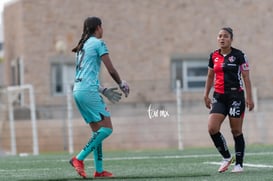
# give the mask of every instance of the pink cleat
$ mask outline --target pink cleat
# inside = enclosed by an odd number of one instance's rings
[[[228,159],[223,159],[223,160],[220,167],[219,166],[218,172],[221,173],[222,173],[228,170],[228,168],[230,165],[230,164],[234,162],[234,157],[232,157]]]

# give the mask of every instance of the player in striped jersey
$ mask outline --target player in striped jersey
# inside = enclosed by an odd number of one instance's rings
[[[230,153],[223,135],[221,134],[220,129],[223,122],[227,115],[228,115],[230,123],[231,131],[233,135],[235,146],[236,162],[232,172],[243,172],[243,162],[245,146],[245,143],[242,130],[245,108],[245,103],[250,112],[254,107],[252,96],[251,85],[249,74],[249,64],[245,55],[242,51],[232,47],[231,45],[233,40],[233,33],[232,29],[228,27],[225,27],[220,30],[217,39],[220,48],[211,53],[209,60],[207,80],[206,81],[204,96],[204,101],[207,108],[211,109],[210,112],[208,124],[208,131],[216,147],[222,156],[223,157],[223,161],[218,171],[221,172],[225,172],[233,161],[233,158]],[[212,101],[209,97],[210,90],[214,84],[214,91]],[[245,84],[246,98],[245,100],[242,78]]]

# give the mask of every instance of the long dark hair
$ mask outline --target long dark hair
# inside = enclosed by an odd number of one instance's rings
[[[81,50],[82,50],[84,44],[87,39],[94,34],[98,26],[101,26],[102,22],[101,22],[100,18],[96,17],[89,17],[85,19],[83,27],[83,31],[81,37],[81,38],[78,43],[76,47],[72,49],[73,50],[71,51],[76,53],[80,51]]]

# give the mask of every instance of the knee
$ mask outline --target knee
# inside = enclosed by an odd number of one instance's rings
[[[208,121],[208,131],[210,135],[213,135],[219,132],[220,132],[221,125],[225,117],[224,115],[219,115],[221,116],[217,115],[211,114]]]
[[[232,129],[231,132],[234,137],[238,136],[242,134],[242,130],[238,129]]]
[[[208,129],[208,133],[211,135],[213,135],[219,132],[219,129],[218,129],[214,127],[210,127],[209,125]]]
[[[104,127],[103,127],[99,129],[103,132],[108,136],[112,134],[113,130],[112,128]]]

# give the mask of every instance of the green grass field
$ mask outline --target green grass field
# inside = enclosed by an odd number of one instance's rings
[[[104,163],[105,169],[113,172],[116,177],[107,179],[113,181],[117,180],[148,181],[152,180],[157,181],[169,180],[174,181],[188,180],[201,181],[218,181],[222,180],[229,181],[236,180],[257,181],[257,180],[266,181],[273,180],[273,146],[256,145],[252,145],[247,147],[246,151],[244,173],[236,174],[230,172],[233,166],[226,172],[221,174],[217,172],[221,158],[214,148],[202,148],[186,149],[182,151],[174,150],[123,151],[105,152],[104,157],[105,161]],[[6,156],[0,157],[0,181],[14,181],[18,180],[25,181],[65,181],[82,180],[67,161],[72,157],[68,154],[42,154],[38,156]],[[93,179],[92,174],[94,170],[92,158],[85,160],[86,167],[86,171],[89,176],[87,180],[107,180],[105,179]]]

